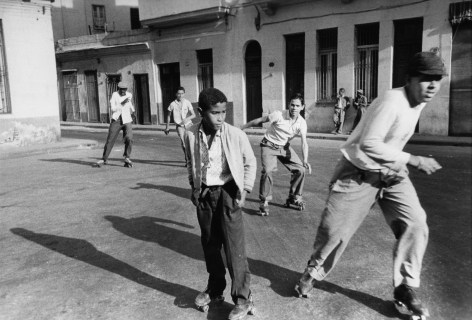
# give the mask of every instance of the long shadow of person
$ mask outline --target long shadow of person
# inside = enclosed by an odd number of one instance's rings
[[[122,233],[136,239],[145,241],[154,242],[171,250],[190,258],[204,261],[203,253],[200,243],[200,237],[195,234],[173,228],[166,225],[178,225],[185,228],[190,229],[191,226],[167,219],[145,216],[127,219],[122,217],[107,215],[104,218],[112,223],[113,228]],[[248,258],[249,267],[252,274],[269,280],[271,288],[279,295],[285,297],[294,297],[294,286],[300,277],[301,273],[260,260]],[[353,290],[343,288],[328,282],[323,282],[319,289],[329,292],[342,294],[361,303],[385,316],[392,316],[391,304],[368,294]]]
[[[36,243],[46,248],[72,258],[119,275],[127,279],[135,282],[139,284],[175,297],[174,304],[181,308],[194,308],[194,300],[199,292],[195,290],[185,286],[154,277],[142,271],[107,254],[96,249],[96,247],[86,240],[33,232],[29,230],[21,228],[13,228],[9,230],[14,234]]]
[[[40,161],[53,162],[66,163],[70,163],[80,165],[90,166],[94,167],[96,164],[96,162],[87,161],[74,159],[58,158],[54,158],[56,159],[40,159]],[[121,167],[122,165],[111,163],[106,164],[109,166],[119,166]]]
[[[190,201],[190,198],[191,192],[190,188],[182,188],[173,186],[165,185],[158,185],[147,183],[137,183],[137,187],[131,187],[130,189],[134,190],[145,189],[152,189],[159,190],[164,192],[173,194],[179,197],[186,199]]]

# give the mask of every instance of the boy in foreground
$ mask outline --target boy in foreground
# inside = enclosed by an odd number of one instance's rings
[[[306,168],[311,174],[311,167],[308,161],[308,144],[306,139],[307,129],[307,125],[305,119],[299,114],[305,108],[303,96],[298,93],[291,97],[288,114],[284,117],[281,111],[275,111],[266,116],[255,119],[242,126],[241,129],[259,125],[263,123],[271,122],[260,144],[261,148],[262,171],[261,173],[259,194],[260,202],[260,213],[263,217],[269,215],[269,208],[268,203],[272,198],[273,179],[272,176],[273,172],[277,170],[277,158],[291,173],[290,188],[288,197],[286,201],[286,207],[293,205],[300,210],[305,210],[305,202],[302,197]],[[297,135],[301,137],[303,163],[290,145],[290,141]]]
[[[196,297],[195,302],[198,308],[206,311],[211,300],[223,301],[223,292],[226,286],[225,275],[225,268],[221,253],[221,247],[223,246],[229,273],[232,281],[231,290],[232,301],[236,304],[229,316],[230,320],[243,319],[248,314],[254,314],[254,307],[250,287],[250,274],[246,255],[244,229],[242,211],[247,193],[252,191],[256,173],[256,159],[246,134],[238,128],[233,127],[225,122],[227,98],[222,92],[214,88],[207,88],[200,93],[198,101],[198,109],[202,117],[201,122],[195,124],[186,132],[185,143],[185,148],[190,185],[192,189],[191,201],[196,206],[198,219],[201,230],[201,239],[207,271],[209,275],[207,288]]]
[[[389,90],[381,97],[374,100],[357,127],[341,149],[343,157],[337,165],[330,186],[330,191],[318,230],[314,245],[314,249],[304,273],[295,288],[300,296],[306,296],[316,282],[323,280],[336,264],[351,238],[369,212],[374,203],[378,202],[389,225],[395,235],[396,241],[393,257],[393,271],[394,299],[398,306],[405,306],[415,317],[423,319],[429,315],[428,310],[417,297],[415,291],[420,285],[420,276],[423,257],[427,246],[429,230],[426,221],[426,214],[420,203],[414,187],[408,176],[407,164],[429,175],[440,169],[440,165],[432,158],[412,155],[403,151],[404,146],[413,134],[421,112],[427,103],[432,100],[439,90],[442,77],[446,75],[445,67],[441,59],[432,52],[421,52],[416,54],[409,63],[407,81],[404,87]]]

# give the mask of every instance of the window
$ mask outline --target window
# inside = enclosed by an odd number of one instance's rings
[[[130,8],[130,18],[131,28],[132,30],[141,28],[141,25],[139,15],[139,9],[137,8]]]
[[[11,113],[10,103],[9,99],[8,80],[8,76],[6,63],[5,52],[5,47],[3,33],[2,20],[0,20],[0,114]]]
[[[106,31],[106,23],[105,6],[101,5],[92,5],[93,21],[93,27],[95,31]]]
[[[356,25],[356,44],[357,46],[355,68],[355,90],[362,89],[369,102],[370,102],[377,96],[378,74],[378,61],[379,39],[379,23],[374,23],[370,24]]]
[[[337,88],[337,28],[330,29],[318,30],[317,34],[318,40],[318,64],[316,69],[317,81],[317,101],[331,101],[336,98]]]
[[[200,93],[203,89],[213,87],[213,68],[212,49],[207,49],[203,50],[197,50],[198,72],[198,79],[199,91]]]

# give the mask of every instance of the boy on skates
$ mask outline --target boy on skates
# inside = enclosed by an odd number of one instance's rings
[[[195,304],[201,309],[206,311],[211,300],[223,301],[222,295],[226,286],[225,275],[225,268],[220,249],[224,248],[229,273],[232,281],[231,290],[232,301],[236,304],[229,316],[230,320],[243,319],[248,313],[253,314],[254,308],[250,288],[250,274],[246,254],[242,208],[245,202],[246,194],[252,191],[256,173],[256,159],[246,134],[238,128],[225,123],[227,98],[222,92],[214,88],[207,88],[200,93],[198,101],[198,109],[202,117],[201,122],[195,124],[186,132],[185,143],[185,148],[190,185],[192,189],[191,199],[197,210],[197,215],[201,231],[201,241],[204,253],[206,266],[209,276],[207,288],[196,297]]]
[[[432,52],[421,52],[416,54],[409,63],[407,83],[404,87],[389,90],[381,97],[374,100],[356,129],[341,148],[343,155],[335,170],[330,186],[330,191],[318,230],[314,245],[314,249],[304,273],[295,288],[299,295],[306,296],[316,281],[322,281],[336,264],[351,238],[369,212],[374,203],[378,202],[389,225],[397,240],[394,251],[394,272],[393,276],[394,298],[397,303],[406,306],[415,317],[424,318],[429,315],[427,309],[416,296],[415,289],[419,287],[422,262],[428,240],[428,227],[426,221],[426,214],[420,203],[414,187],[408,177],[407,164],[429,175],[440,169],[440,165],[432,158],[412,155],[403,151],[405,145],[414,132],[417,121],[423,108],[439,91],[442,77],[447,74],[442,60]]]
[[[132,119],[135,109],[132,103],[132,94],[127,91],[128,85],[124,82],[118,82],[118,90],[112,94],[110,101],[112,114],[109,130],[102,157],[95,165],[97,168],[107,164],[108,157],[113,147],[117,137],[120,131],[123,131],[123,140],[125,144],[125,149],[123,154],[125,167],[133,167],[130,158],[132,147],[132,141],[133,137],[132,126],[133,119]]]
[[[272,174],[277,168],[277,158],[291,173],[291,177],[289,195],[286,201],[286,206],[294,205],[300,210],[304,210],[305,206],[302,195],[305,177],[305,168],[311,173],[311,167],[308,161],[308,144],[306,139],[307,129],[307,125],[305,120],[299,113],[305,108],[303,96],[298,93],[291,98],[288,115],[284,117],[281,111],[275,111],[266,116],[255,119],[242,126],[241,129],[259,125],[266,122],[271,122],[260,144],[261,148],[262,174],[261,173],[259,194],[260,202],[260,214],[266,217],[269,213],[268,203],[272,198],[272,193],[273,183]],[[289,143],[297,135],[301,136],[303,161],[301,161]]]

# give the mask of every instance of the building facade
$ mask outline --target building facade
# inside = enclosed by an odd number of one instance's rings
[[[385,90],[404,85],[407,61],[417,51],[434,51],[444,60],[450,75],[444,79],[438,96],[423,112],[417,127],[419,134],[450,135],[471,135],[471,75],[470,62],[472,57],[470,47],[470,1],[436,0],[401,0],[397,1],[339,0],[332,1],[310,0],[206,0],[192,2],[181,0],[140,0],[141,23],[150,29],[147,40],[155,67],[158,122],[165,120],[166,106],[177,86],[182,85],[187,89],[187,97],[195,104],[199,92],[205,86],[213,85],[226,93],[230,101],[228,121],[238,125],[277,109],[286,109],[290,94],[301,91],[305,96],[307,109],[305,116],[311,132],[328,132],[332,130],[333,97],[341,86],[352,97],[357,89],[364,89],[370,102]],[[348,110],[346,126],[347,132],[354,117],[354,110]]]
[[[49,1],[32,1],[4,0],[0,3],[0,143],[13,143],[21,146],[33,144],[54,142],[60,139],[59,107],[58,100],[57,81],[55,69],[54,46],[51,18],[51,6]]]

